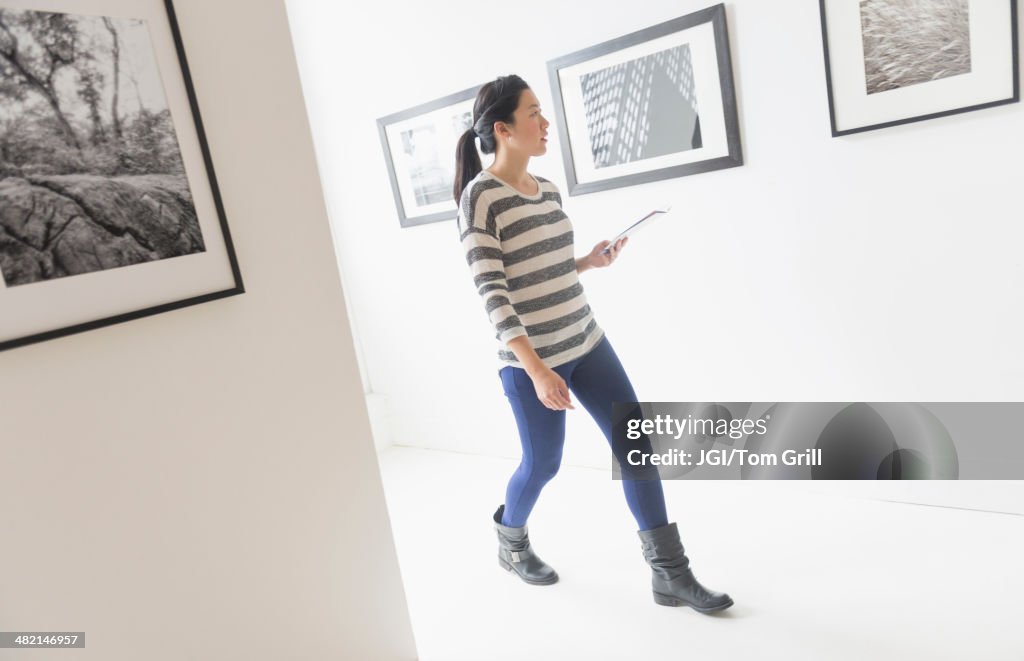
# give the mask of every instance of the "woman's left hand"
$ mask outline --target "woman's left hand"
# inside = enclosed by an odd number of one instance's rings
[[[605,240],[597,244],[587,256],[585,259],[587,266],[597,268],[606,267],[612,264],[628,241],[628,236],[611,245],[611,241]],[[604,253],[605,248],[609,248],[608,252]]]

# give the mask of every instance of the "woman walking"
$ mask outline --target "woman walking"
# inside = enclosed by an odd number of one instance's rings
[[[507,485],[505,501],[492,516],[499,541],[498,564],[532,585],[556,583],[559,575],[532,550],[525,523],[544,485],[553,478],[560,466],[564,441],[566,409],[574,409],[571,391],[603,431],[623,472],[628,473],[624,449],[613,440],[612,402],[636,402],[634,389],[586,300],[578,275],[586,270],[612,265],[628,239],[597,244],[585,257],[575,259],[572,225],[562,210],[560,193],[552,182],[528,173],[529,159],[546,153],[548,121],[543,117],[535,94],[520,77],[510,74],[483,85],[475,101],[472,127],[460,138],[457,149],[454,197],[459,206],[458,227],[466,258],[498,340],[499,376],[516,420],[523,451],[523,459]],[[707,590],[694,578],[674,523],[668,523],[662,486],[655,467],[652,474],[629,472],[643,479],[622,479],[626,501],[637,523],[645,559],[651,567],[655,602],[667,606],[688,606],[705,613],[726,609],[734,603],[727,594]],[[493,164],[484,171],[474,142],[478,137],[482,153],[496,155]]]

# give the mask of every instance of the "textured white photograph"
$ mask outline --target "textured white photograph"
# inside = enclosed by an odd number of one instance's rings
[[[889,127],[1012,103],[1019,101],[1019,62],[1017,42],[1017,0],[819,0],[830,121],[833,136]]]
[[[967,0],[861,0],[860,9],[867,94],[874,94],[971,72],[971,51],[969,5]]]

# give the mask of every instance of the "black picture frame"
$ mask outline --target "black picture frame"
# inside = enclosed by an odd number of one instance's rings
[[[738,106],[733,74],[725,5],[719,4],[550,60],[547,65],[569,195],[578,195],[661,180],[698,174],[743,165],[743,159],[738,116]],[[578,164],[587,154],[574,153],[571,131],[583,136],[582,116],[567,117],[565,94],[559,73],[565,69],[663,37],[699,26],[706,23],[711,24],[718,76],[717,89],[721,102],[721,116],[714,118],[724,126],[724,141],[719,154],[708,158],[600,179],[581,180]],[[702,116],[698,121],[707,122]]]
[[[172,0],[153,0],[152,5],[146,5],[150,20],[157,15],[167,20],[165,28],[169,30],[174,52],[184,90],[193,125],[187,129],[194,132],[205,175],[198,180],[208,183],[209,189],[204,189],[205,198],[215,212],[205,215],[209,227],[217,228],[221,234],[215,241],[224,249],[211,258],[219,261],[218,269],[224,282],[215,284],[210,291],[178,299],[128,310],[122,313],[108,314],[45,330],[8,337],[0,335],[0,351],[7,350],[83,332],[241,294],[245,292],[241,271],[234,248],[208,142],[206,136],[181,34]],[[137,264],[108,269],[127,281],[138,277],[132,273],[132,268],[146,265]],[[90,290],[91,295],[107,304],[114,293],[100,290]],[[54,12],[52,7],[41,6],[23,11]],[[74,276],[63,276],[60,281],[86,277],[92,274]],[[181,124],[175,124],[176,139],[180,139]],[[211,243],[207,240],[202,251],[205,256]],[[186,169],[200,165],[198,161],[186,164]],[[0,303],[0,317],[6,312]],[[26,288],[36,287],[37,284],[22,285]],[[161,71],[160,75],[166,78],[167,71]],[[175,259],[164,259],[166,263]]]
[[[978,103],[972,103],[962,106],[920,113],[912,116],[900,117],[885,121],[840,126],[837,117],[837,99],[836,82],[833,75],[833,55],[830,49],[829,25],[827,9],[830,0],[819,0],[819,11],[821,26],[826,83],[831,133],[832,138],[897,126],[1020,102],[1020,67],[1017,0],[1003,0],[1009,4],[1009,54],[1011,58],[1012,92],[1009,96]]]
[[[457,205],[450,195],[454,185],[454,178],[443,174],[430,193],[435,197],[447,196],[447,202],[435,201],[418,205],[414,199],[415,193],[410,190],[413,180],[413,173],[407,171],[405,164],[400,165],[396,156],[403,148],[389,137],[389,130],[420,118],[432,129],[428,115],[451,108],[451,118],[455,118],[460,109],[469,104],[470,122],[472,117],[472,104],[482,84],[376,119],[377,126],[400,226],[405,228],[454,219],[457,215]],[[436,169],[437,165],[451,165],[454,169],[456,139],[440,140],[440,145],[434,154],[428,155],[429,163]],[[446,151],[443,146],[450,147]]]

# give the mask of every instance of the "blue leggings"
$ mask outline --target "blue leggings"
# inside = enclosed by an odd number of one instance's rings
[[[654,478],[632,480],[625,477],[624,450],[612,440],[612,402],[637,402],[634,390],[608,339],[604,337],[586,354],[572,361],[553,368],[565,381],[578,403],[582,404],[604,433],[623,472],[622,483],[627,503],[640,529],[648,530],[668,524],[662,485],[654,468]],[[548,409],[538,398],[531,379],[521,367],[505,366],[499,372],[505,393],[512,407],[519,431],[523,454],[521,462],[509,481],[506,492],[505,508],[501,524],[512,527],[523,527],[544,485],[554,477],[560,467],[565,436],[566,411]]]

